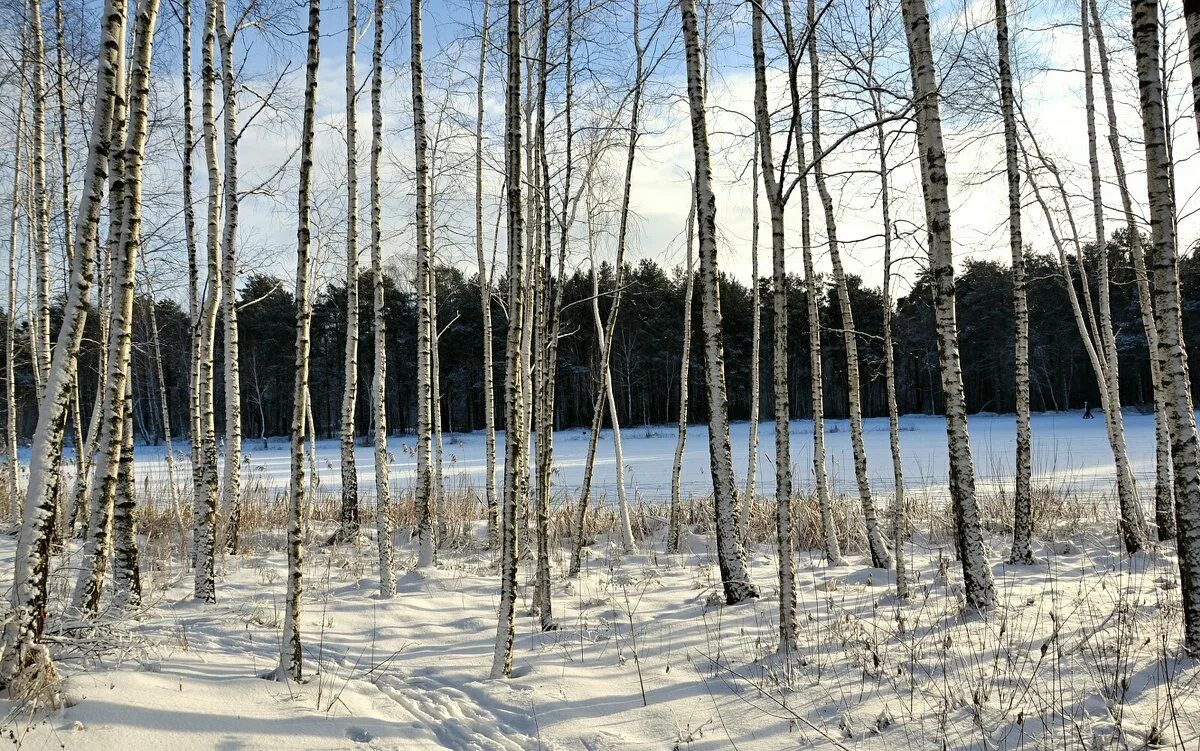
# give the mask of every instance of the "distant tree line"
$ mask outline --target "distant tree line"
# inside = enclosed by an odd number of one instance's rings
[[[685,279],[682,272],[645,259],[627,267],[623,302],[614,340],[612,377],[622,424],[666,424],[676,419],[679,402],[679,359]],[[250,275],[240,291],[242,414],[247,441],[287,434],[292,412],[294,300],[285,283],[273,276]],[[957,280],[959,328],[964,380],[970,411],[1013,411],[1013,331],[1010,269],[993,260],[967,259]],[[1031,395],[1033,410],[1052,411],[1099,404],[1097,387],[1073,319],[1058,260],[1049,253],[1027,255],[1031,325]],[[482,327],[477,278],[443,265],[437,271],[442,428],[449,432],[481,429],[484,393],[479,343]],[[558,364],[556,422],[561,429],[589,425],[595,397],[597,343],[590,307],[591,271],[583,268],[567,276]],[[929,279],[923,273],[897,302],[894,319],[898,402],[902,412],[938,414],[941,406]],[[313,311],[312,398],[316,430],[324,438],[338,434],[345,330],[345,287],[334,284],[317,296]],[[1115,235],[1108,248],[1114,273],[1113,314],[1121,361],[1123,404],[1149,409],[1152,384],[1133,275],[1123,231]],[[415,294],[389,276],[386,280],[389,418],[392,431],[413,432],[416,419]],[[751,289],[740,281],[724,274],[721,287],[731,418],[747,420],[750,407]],[[864,414],[886,416],[882,342],[882,300],[879,291],[851,276],[850,288],[859,342]],[[156,300],[173,436],[187,436],[189,324],[186,311],[172,299]],[[163,435],[149,328],[148,297],[138,296],[134,330],[134,424],[140,442],[159,443]],[[826,416],[846,418],[847,398],[844,346],[836,297],[828,284],[820,304]],[[789,276],[789,387],[794,418],[810,416],[807,307],[801,278]],[[37,411],[25,323],[16,330],[19,425],[22,437],[29,438]],[[1200,262],[1193,252],[1180,262],[1188,352],[1200,352]],[[373,357],[370,271],[360,277],[360,384],[370,382]],[[86,415],[96,392],[99,347],[93,315],[81,352],[80,387]],[[689,409],[692,420],[703,421],[707,408],[700,357],[699,331],[693,330]],[[771,401],[771,339],[765,335],[760,353],[764,412]],[[358,433],[365,435],[370,427],[370,405],[360,401],[357,410]],[[769,304],[761,310],[763,332],[770,332],[774,317]],[[611,289],[612,267],[601,266],[601,289]],[[493,303],[493,319],[503,322],[506,315],[498,300]],[[503,349],[503,327],[494,331],[496,351]],[[770,299],[770,279],[762,278],[761,296]],[[497,384],[502,382],[504,362],[497,358]],[[1195,365],[1191,370],[1194,391],[1199,384]]]

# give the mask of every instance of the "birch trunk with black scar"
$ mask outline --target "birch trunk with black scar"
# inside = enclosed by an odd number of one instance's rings
[[[142,600],[142,589],[139,567],[139,556],[135,515],[136,505],[136,486],[133,467],[133,403],[132,378],[126,377],[124,407],[124,426],[122,432],[122,449],[118,468],[115,494],[113,522],[114,550],[113,556],[114,572],[113,577],[115,601],[121,606],[138,607]]]
[[[808,0],[808,44],[811,90],[811,138],[815,161],[813,167],[814,180],[823,208],[827,240],[840,313],[843,339],[846,352],[847,385],[850,431],[856,482],[864,518],[867,541],[872,563],[875,568],[890,568],[892,564],[891,553],[879,527],[867,469],[867,460],[863,434],[860,372],[857,337],[847,282],[841,258],[833,201],[826,182],[823,161],[817,157],[822,154],[821,124],[820,74],[816,36],[817,19],[815,0]]]
[[[1132,0],[1131,19],[1138,77],[1147,173],[1152,251],[1154,307],[1158,333],[1159,356],[1163,366],[1160,385],[1166,396],[1172,448],[1179,562],[1185,625],[1184,644],[1190,654],[1200,653],[1200,473],[1196,426],[1189,384],[1188,362],[1182,335],[1177,243],[1166,139],[1166,128],[1162,109],[1163,85],[1159,72],[1158,3],[1154,0]]]
[[[347,34],[345,58],[347,205],[346,249],[346,340],[344,358],[340,446],[341,468],[341,512],[339,529],[335,539],[342,541],[357,541],[360,529],[358,498],[358,480],[354,454],[356,409],[358,382],[359,311],[358,270],[358,171],[356,94],[357,90],[356,69],[356,47],[358,39],[357,0],[346,0]]]
[[[5,422],[5,451],[7,455],[5,478],[10,503],[19,504],[19,470],[17,432],[17,408],[15,382],[15,325],[5,325],[5,351],[6,355],[5,372],[6,409]],[[7,322],[16,321],[17,279],[17,235],[20,212],[20,179],[22,167],[22,130],[25,108],[24,87],[19,87],[17,113],[14,130],[15,136],[13,149],[14,155],[8,245],[8,293]],[[24,78],[24,62],[22,62],[22,78]],[[26,60],[23,53],[21,59]]]
[[[296,368],[290,441],[290,462],[291,474],[287,547],[288,571],[280,664],[275,676],[277,680],[301,680],[303,676],[300,624],[302,581],[302,541],[307,489],[304,447],[308,393],[311,312],[310,289],[310,198],[320,34],[320,0],[309,0],[304,105],[301,138],[297,210],[296,321],[295,358]]]
[[[0,663],[0,685],[15,697],[54,680],[54,669],[42,640],[46,612],[50,549],[56,505],[49,492],[56,481],[69,394],[70,374],[79,350],[87,314],[87,299],[92,280],[92,261],[96,248],[102,196],[107,174],[113,104],[118,95],[117,79],[124,66],[125,6],[114,0],[106,0],[101,17],[100,44],[97,66],[95,103],[81,200],[76,217],[69,284],[62,319],[54,349],[46,392],[40,403],[31,454],[28,489],[17,544],[11,601],[13,611],[4,628],[4,647]]]
[[[945,404],[949,458],[949,485],[956,527],[955,544],[963,568],[966,600],[969,607],[976,610],[991,609],[996,601],[992,573],[987,561],[975,488],[973,463],[970,446],[958,343],[948,180],[941,128],[938,85],[930,35],[928,8],[923,0],[900,0],[910,60],[915,110],[917,139],[927,226],[929,260],[934,292],[934,312],[939,355],[939,368]]]
[[[687,437],[692,325],[692,306],[694,294],[694,283],[693,252],[695,229],[695,192],[693,189],[691,202],[686,224],[686,253],[685,270],[686,276],[684,296],[682,338],[680,361],[679,389],[680,395],[677,437],[672,473],[670,517],[668,525],[666,553],[680,553],[683,528],[683,513],[681,493],[681,477],[684,451]]]
[[[771,221],[772,263],[772,370],[775,429],[776,545],[778,564],[780,651],[787,656],[797,647],[797,626],[791,460],[790,443],[790,404],[788,384],[788,316],[784,216],[785,206],[777,175],[771,133],[770,109],[768,103],[766,57],[763,39],[764,9],[757,3],[752,6],[752,51],[755,80],[754,98],[755,148],[760,161]],[[786,52],[789,58],[788,73],[795,74],[789,23]],[[757,241],[757,196],[755,196],[754,236]]]
[[[150,276],[146,274],[145,278],[149,299],[148,310],[152,349],[165,448],[165,458],[172,509],[179,529],[181,558],[185,557],[187,549],[186,530],[176,477],[176,471],[168,393],[165,382],[161,341],[156,310],[157,306],[154,289]]]
[[[102,379],[97,379],[85,443],[85,465],[82,473],[75,476],[71,492],[72,502],[69,525],[75,535],[81,539],[87,534],[87,516],[91,469],[99,445],[105,384]],[[111,248],[106,247],[106,253],[96,255],[97,311],[99,319],[99,342],[107,342],[109,321],[108,286],[105,281],[111,268],[108,262],[113,254]],[[97,372],[102,373],[107,370],[106,348],[100,347]],[[114,212],[110,202],[110,215]]]
[[[760,370],[759,360],[761,335],[761,307],[758,265],[759,217],[759,142],[755,137],[751,168],[753,185],[752,190],[751,273],[751,307],[753,312],[750,363],[750,411],[748,431],[748,448],[746,486],[740,516],[739,533],[744,545],[750,545],[749,522],[756,495],[757,466],[759,442]]]
[[[432,380],[434,336],[431,291],[432,277],[428,214],[429,174],[425,125],[422,38],[421,0],[411,0],[411,68],[416,186],[415,214],[416,236],[418,309],[417,316],[417,401],[418,407],[416,499],[418,567],[427,568],[434,564],[434,505],[435,491],[432,446],[433,435],[432,414],[433,401]]]
[[[1110,279],[1107,240],[1105,229],[1101,178],[1099,166],[1088,0],[1080,0],[1085,82],[1085,104],[1095,237],[1098,258],[1099,338],[1096,348],[1103,353],[1104,372],[1108,403],[1105,414],[1113,444],[1117,469],[1124,472],[1124,478],[1118,478],[1122,519],[1122,533],[1127,551],[1131,553],[1144,549],[1147,544],[1147,536],[1142,508],[1131,466],[1127,457],[1123,416],[1120,396],[1119,361],[1111,310]],[[1091,288],[1083,271],[1083,253],[1079,252],[1081,275],[1085,291]]]
[[[121,224],[119,246],[113,260],[114,268],[108,339],[108,356],[101,442],[104,446],[95,470],[90,531],[84,547],[83,564],[73,597],[73,605],[89,617],[97,613],[107,562],[111,534],[117,534],[114,565],[126,568],[118,585],[118,596],[130,602],[140,597],[140,581],[136,572],[137,556],[133,522],[133,490],[121,494],[120,520],[112,518],[125,448],[132,452],[131,355],[137,265],[141,242],[142,174],[145,148],[149,133],[150,71],[159,0],[145,0],[139,5],[129,86],[130,96],[127,140],[121,157],[125,172],[120,211]],[[125,458],[126,484],[132,485],[130,457]]]
[[[28,208],[32,219],[36,258],[37,309],[35,330],[37,334],[35,380],[39,399],[43,396],[50,365],[51,350],[49,196],[47,188],[45,146],[45,69],[44,36],[40,0],[29,0],[30,30],[32,65],[32,143],[31,154],[33,205]]]
[[[238,156],[239,145],[237,91],[233,75],[237,64],[233,47],[239,28],[228,28],[223,0],[218,6],[218,31],[222,62],[223,126],[224,134],[224,176],[223,197],[224,201],[222,297],[224,349],[225,463],[220,506],[226,510],[225,548],[230,554],[238,551],[241,502],[242,437],[239,358],[239,332],[237,302],[237,238],[239,211]]]
[[[198,359],[199,469],[195,474],[194,499],[194,599],[211,603],[216,601],[215,576],[216,525],[218,502],[217,452],[214,407],[215,376],[214,355],[217,319],[221,295],[221,184],[215,116],[217,5],[225,0],[206,0],[202,53],[202,129],[208,176],[208,194],[206,242],[207,270],[204,307],[201,315]]]
[[[521,432],[524,426],[523,381],[527,374],[522,368],[521,350],[524,344],[525,301],[523,231],[521,129],[520,91],[521,87],[521,2],[508,0],[506,45],[507,53],[505,120],[505,187],[507,199],[508,290],[508,316],[506,342],[505,399],[505,464],[504,493],[500,524],[501,538],[500,554],[501,584],[497,631],[490,674],[492,678],[511,677],[515,625],[518,545],[517,508],[525,503],[527,479],[521,471],[529,443]]]
[[[680,0],[682,33],[685,47],[688,96],[696,175],[695,187],[697,208],[705,369],[709,403],[709,441],[711,472],[714,490],[714,505],[718,562],[727,603],[733,605],[758,596],[758,590],[747,570],[745,550],[736,532],[737,497],[728,429],[728,409],[725,379],[716,241],[716,200],[712,188],[704,87],[695,5],[695,0]]]
[[[1121,147],[1105,38],[1096,0],[1089,0],[1092,27],[1096,40],[1102,87],[1104,93],[1108,126],[1107,140],[1112,157],[1129,241],[1129,250],[1134,266],[1142,324],[1147,340],[1155,410],[1156,481],[1155,486],[1155,516],[1158,540],[1174,539],[1176,532],[1171,451],[1166,392],[1161,386],[1161,375],[1165,369],[1158,344],[1159,338],[1141,234],[1134,212]]]
[[[1132,553],[1142,550],[1146,544],[1145,524],[1125,443],[1119,398],[1115,399],[1110,388],[1109,371],[1110,366],[1103,341],[1092,334],[1099,334],[1099,325],[1090,326],[1088,320],[1091,305],[1089,300],[1080,301],[1070,269],[1070,260],[1066,253],[1065,244],[1058,231],[1049,204],[1042,195],[1041,189],[1034,178],[1027,149],[1025,159],[1035,197],[1045,216],[1054,244],[1057,249],[1069,300],[1081,338],[1099,388],[1101,407],[1105,414],[1105,425],[1114,459],[1120,515],[1119,529],[1127,552]],[[1042,153],[1030,130],[1029,141],[1040,163],[1053,177],[1068,223],[1075,248],[1081,282],[1085,289],[1088,285],[1086,272],[1082,262],[1083,250],[1066,187],[1056,167]]]
[[[374,360],[372,390],[372,406],[374,417],[374,451],[376,498],[377,541],[379,556],[380,597],[389,598],[395,595],[395,581],[392,568],[393,558],[387,437],[386,380],[387,352],[385,292],[381,225],[382,201],[380,186],[380,173],[383,145],[383,128],[382,107],[384,0],[375,0],[373,20],[374,24],[371,91],[372,131],[370,170],[371,254],[373,285]]]
[[[483,211],[483,157],[484,91],[488,37],[489,0],[484,0],[480,36],[480,50],[476,89],[475,166],[475,238],[481,301],[483,375],[483,412],[485,439],[485,507],[487,515],[488,545],[491,551],[499,547],[499,525],[495,478],[496,456],[494,383],[491,301],[492,295],[490,274],[484,252]]]
[[[996,0],[996,32],[1001,113],[1004,127],[1006,172],[1008,195],[1008,222],[1013,284],[1014,338],[1014,392],[1016,427],[1013,533],[1013,543],[1008,562],[1013,564],[1028,565],[1035,563],[1032,547],[1033,522],[1032,509],[1030,402],[1029,314],[1022,228],[1020,172],[1018,162],[1018,140],[1009,47],[1008,14],[1006,0]]]

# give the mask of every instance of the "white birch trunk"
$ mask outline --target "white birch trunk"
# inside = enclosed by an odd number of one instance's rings
[[[383,146],[383,124],[382,111],[384,0],[375,0],[373,20],[374,25],[371,86],[372,132],[370,169],[371,213],[371,256],[373,283],[374,360],[372,390],[372,406],[374,417],[374,443],[377,538],[379,557],[380,595],[383,599],[395,595],[389,475],[387,440],[386,373],[387,362],[386,311],[382,240],[382,203],[380,174]]]
[[[346,259],[346,338],[344,359],[340,446],[342,490],[340,526],[336,538],[345,541],[357,541],[360,529],[358,498],[358,479],[354,453],[358,376],[359,316],[358,263],[358,166],[356,96],[357,92],[356,65],[356,48],[358,40],[357,0],[346,0],[347,34],[345,56],[346,140],[347,194]]]
[[[291,474],[287,547],[288,570],[280,665],[275,677],[279,680],[302,680],[303,666],[300,627],[302,583],[302,541],[307,490],[304,448],[308,392],[311,311],[310,296],[310,194],[312,177],[314,129],[320,44],[320,0],[310,0],[308,8],[308,29],[303,120],[300,153],[300,167],[297,210],[296,321],[295,362],[296,369],[290,442]]]
[[[706,118],[705,91],[694,0],[681,0],[680,7],[687,73],[689,106],[696,174],[695,190],[697,207],[703,331],[705,350],[705,367],[709,404],[709,440],[711,471],[713,483],[718,563],[727,603],[733,605],[758,596],[758,590],[747,570],[745,551],[737,534],[737,496],[729,438],[719,286],[716,252],[716,200],[713,192]]]
[[[750,410],[748,431],[747,468],[745,492],[741,506],[740,527],[739,532],[744,545],[750,548],[749,521],[757,494],[756,490],[759,441],[760,377],[761,311],[758,256],[759,232],[759,142],[756,136],[754,143],[751,169],[753,186],[752,190],[751,273],[751,306],[753,313],[750,361]]]
[[[918,144],[927,227],[929,260],[934,289],[934,309],[938,343],[941,384],[945,405],[949,459],[950,490],[956,526],[956,548],[963,567],[966,600],[969,607],[978,610],[991,609],[996,600],[991,570],[987,561],[976,494],[957,335],[951,220],[945,155],[941,130],[938,84],[930,35],[929,14],[924,0],[901,0],[901,8],[911,62]]]
[[[672,471],[671,500],[666,549],[666,553],[679,553],[681,546],[681,539],[684,525],[681,492],[681,479],[683,459],[687,436],[691,354],[692,320],[692,309],[695,273],[693,265],[695,226],[695,194],[694,189],[686,224],[686,240],[685,283],[679,383],[680,398],[677,438]]]
[[[476,84],[475,171],[475,239],[481,302],[483,377],[483,409],[485,440],[485,509],[487,517],[489,549],[495,551],[499,546],[499,511],[496,492],[496,456],[493,345],[493,330],[491,310],[492,291],[489,270],[484,250],[483,211],[483,159],[484,95],[490,0],[484,0],[481,21],[479,65]]]
[[[92,260],[96,245],[101,204],[110,146],[109,141],[114,99],[119,95],[116,84],[124,64],[125,9],[122,3],[106,0],[101,19],[101,52],[98,56],[95,103],[83,189],[75,224],[75,246],[63,319],[54,348],[46,392],[39,404],[38,422],[31,454],[29,485],[19,533],[11,599],[13,612],[4,629],[4,649],[0,664],[0,685],[15,696],[53,680],[54,672],[42,640],[47,601],[47,580],[56,505],[49,493],[56,480],[69,393],[71,366],[77,357],[87,312],[86,302],[92,279]]]

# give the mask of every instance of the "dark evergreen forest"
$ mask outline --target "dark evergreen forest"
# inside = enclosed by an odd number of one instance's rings
[[[622,302],[613,355],[613,382],[623,425],[670,423],[677,419],[685,273],[645,260],[625,268],[621,286]],[[250,275],[242,288],[240,320],[243,417],[246,440],[287,434],[292,410],[294,300],[284,281],[267,275]],[[1007,265],[988,260],[966,260],[958,277],[958,325],[969,410],[1007,412],[1013,410],[1011,275]],[[1033,410],[1051,411],[1099,404],[1098,391],[1072,316],[1059,260],[1050,254],[1031,252],[1028,257]],[[481,303],[477,279],[444,265],[437,272],[441,413],[445,431],[471,431],[482,427]],[[583,269],[565,278],[563,336],[559,346],[556,418],[559,428],[588,425],[594,398],[597,349],[591,305],[591,270]],[[922,274],[895,304],[897,395],[903,413],[939,413],[940,399],[930,286]],[[321,437],[336,436],[341,396],[346,294],[343,286],[331,285],[318,296],[313,310],[312,394],[316,429]],[[1114,272],[1113,312],[1119,350],[1123,404],[1150,410],[1151,390],[1147,349],[1123,233],[1117,233],[1107,247]],[[415,426],[415,296],[389,277],[387,284],[389,422],[394,430],[411,433]],[[721,289],[731,418],[745,420],[749,417],[752,299],[748,285],[723,275]],[[851,276],[850,291],[857,325],[865,415],[886,415],[883,373],[881,293]],[[174,300],[160,299],[155,303],[174,436],[186,435],[189,321],[186,311]],[[163,432],[149,327],[148,298],[140,297],[135,318],[134,389],[135,430],[140,442],[160,442]],[[802,278],[789,276],[790,395],[794,418],[811,415],[806,304]],[[847,416],[845,356],[837,303],[830,284],[822,284],[821,307],[827,417]],[[1200,353],[1200,262],[1193,251],[1180,261],[1188,352]],[[30,436],[36,412],[28,352],[28,330],[17,331],[17,388],[21,437]],[[360,379],[368,385],[373,357],[371,301],[372,279],[368,270],[360,278]],[[98,359],[96,317],[91,315],[80,363],[80,386],[85,416],[96,394]],[[699,297],[694,314],[689,419],[703,420],[707,407],[699,356]],[[772,312],[769,303],[762,308],[761,386],[763,410],[769,410]],[[503,352],[505,310],[493,297],[495,352]],[[358,431],[369,430],[369,403],[358,400]],[[599,268],[601,290],[613,290],[613,268]],[[760,279],[762,299],[769,301],[770,279]],[[496,357],[497,383],[502,383],[503,358]],[[1095,249],[1084,251],[1091,271]],[[605,316],[611,296],[599,298]],[[1195,390],[1197,368],[1190,368]]]

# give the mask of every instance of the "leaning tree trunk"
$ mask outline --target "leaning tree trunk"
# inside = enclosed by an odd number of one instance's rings
[[[75,223],[75,244],[66,301],[53,355],[45,394],[40,401],[30,463],[28,490],[19,533],[11,599],[13,611],[4,628],[4,648],[0,663],[0,685],[15,696],[38,690],[53,683],[54,671],[42,639],[47,603],[47,584],[56,504],[49,491],[55,486],[69,397],[70,375],[79,350],[87,314],[87,298],[92,279],[92,261],[96,246],[102,197],[107,170],[114,101],[122,95],[117,85],[124,67],[125,4],[106,0],[101,19],[101,43],[97,66],[95,105],[83,189]]]
[[[755,80],[754,101],[755,125],[755,146],[760,160],[771,220],[772,262],[772,377],[775,427],[776,549],[778,561],[779,611],[779,651],[787,656],[798,647],[794,541],[792,513],[792,481],[790,439],[790,406],[788,376],[788,311],[784,222],[784,201],[776,171],[768,100],[766,56],[763,39],[764,10],[758,3],[752,6],[752,49]],[[789,61],[789,73],[795,73],[789,23],[785,30]],[[755,193],[755,225],[752,233],[757,241],[757,179]]]
[[[996,31],[1001,111],[1004,129],[1008,196],[1008,221],[1013,283],[1014,339],[1014,392],[1016,427],[1015,479],[1014,493],[1013,542],[1009,558],[1009,563],[1029,565],[1035,562],[1032,547],[1033,522],[1032,509],[1030,403],[1029,314],[1021,217],[1021,191],[1018,158],[1018,139],[1009,48],[1008,14],[1006,0],[996,0]]]
[[[1158,0],[1133,0],[1131,20],[1136,57],[1146,162],[1152,250],[1154,309],[1158,333],[1159,356],[1163,367],[1159,386],[1166,395],[1174,474],[1179,562],[1185,625],[1185,647],[1192,654],[1200,653],[1200,454],[1191,395],[1187,356],[1183,341],[1177,242],[1163,106],[1163,85],[1159,70]]]
[[[1158,540],[1174,539],[1176,531],[1170,437],[1166,393],[1159,385],[1165,368],[1158,342],[1159,338],[1141,234],[1133,208],[1118,129],[1116,110],[1103,27],[1100,21],[1096,0],[1090,0],[1091,21],[1097,44],[1098,59],[1105,100],[1108,125],[1107,141],[1113,160],[1129,242],[1129,251],[1134,267],[1143,329],[1147,338],[1156,422],[1155,440],[1156,452],[1155,516]]]
[[[520,2],[509,0],[507,24],[507,59],[505,121],[505,165],[507,205],[508,282],[509,286],[505,384],[505,460],[504,493],[500,524],[501,538],[500,553],[501,587],[496,640],[490,673],[493,678],[511,677],[515,626],[518,544],[517,509],[526,502],[527,478],[522,471],[528,448],[527,434],[522,432],[525,421],[525,405],[522,397],[527,371],[523,371],[521,350],[525,346],[524,331],[526,291],[524,282],[523,213],[521,177],[522,173],[520,92],[521,88],[521,45]]]
[[[434,345],[431,252],[429,241],[429,171],[425,126],[421,0],[411,0],[411,65],[416,191],[415,213],[416,235],[418,310],[417,315],[417,391],[418,415],[416,496],[418,567],[425,568],[433,565],[435,556],[434,501],[436,491],[432,451],[433,427],[432,420],[433,398],[433,350]]]
[[[683,316],[679,384],[679,415],[671,485],[671,502],[667,536],[666,553],[679,553],[684,524],[681,491],[681,480],[683,460],[687,437],[692,327],[692,310],[694,291],[693,249],[695,232],[695,194],[694,189],[686,224],[686,257],[685,270],[686,276],[682,315]]]
[[[930,35],[928,8],[923,0],[901,0],[901,8],[910,57],[918,147],[927,226],[929,262],[934,291],[934,312],[939,354],[939,368],[945,405],[949,459],[949,483],[956,527],[955,543],[964,573],[965,593],[968,606],[979,611],[995,606],[996,599],[991,570],[987,561],[976,494],[958,342],[950,208],[946,162],[941,129],[938,86]]]
[[[393,558],[387,437],[386,380],[387,355],[385,286],[384,282],[382,236],[382,200],[380,188],[380,171],[383,147],[383,129],[382,106],[384,0],[375,0],[371,90],[372,130],[370,173],[371,210],[371,256],[373,283],[373,330],[374,360],[372,390],[372,406],[374,417],[374,448],[377,538],[381,597],[389,598],[395,595],[395,581],[392,566]]]
[[[302,680],[303,674],[300,623],[302,584],[302,541],[307,490],[306,465],[304,445],[308,407],[310,332],[312,309],[310,297],[310,199],[320,33],[320,0],[309,0],[306,70],[297,211],[297,230],[295,375],[290,443],[291,477],[287,547],[288,570],[280,664],[276,676],[277,680]]]
[[[824,162],[822,158],[820,78],[816,36],[817,18],[815,0],[808,0],[808,44],[811,91],[811,135],[814,160],[813,168],[814,180],[823,209],[828,246],[839,307],[844,345],[846,352],[847,386],[850,432],[856,482],[864,518],[868,547],[872,564],[875,568],[890,568],[892,564],[890,552],[879,527],[867,469],[867,459],[863,434],[860,370],[857,337],[847,281],[841,259],[833,201],[825,180]]]
[[[227,28],[225,2],[218,5],[218,35],[222,60],[222,76],[224,147],[224,208],[222,278],[222,308],[224,347],[225,458],[221,505],[226,510],[225,549],[233,555],[238,551],[241,503],[242,437],[239,356],[239,334],[237,292],[237,237],[239,208],[238,163],[239,135],[237,120],[237,91],[235,87],[234,73],[237,65],[234,53],[234,43],[239,30]]]
[[[745,551],[736,529],[737,497],[728,429],[728,407],[724,368],[723,338],[717,265],[716,224],[716,201],[712,186],[704,87],[695,4],[695,0],[681,0],[680,8],[687,72],[689,107],[696,174],[695,189],[697,207],[703,332],[705,355],[705,370],[709,404],[709,438],[710,462],[713,485],[718,564],[727,603],[733,605],[758,596],[758,590],[748,573]]]
[[[216,601],[215,570],[216,526],[218,503],[217,451],[214,407],[215,375],[214,357],[216,328],[221,295],[221,189],[215,116],[216,81],[215,52],[219,3],[225,0],[206,0],[202,53],[202,127],[208,179],[207,234],[207,275],[204,287],[206,296],[200,322],[197,387],[198,391],[198,429],[199,433],[198,468],[194,473],[193,507],[194,511],[194,599],[211,603]]]

